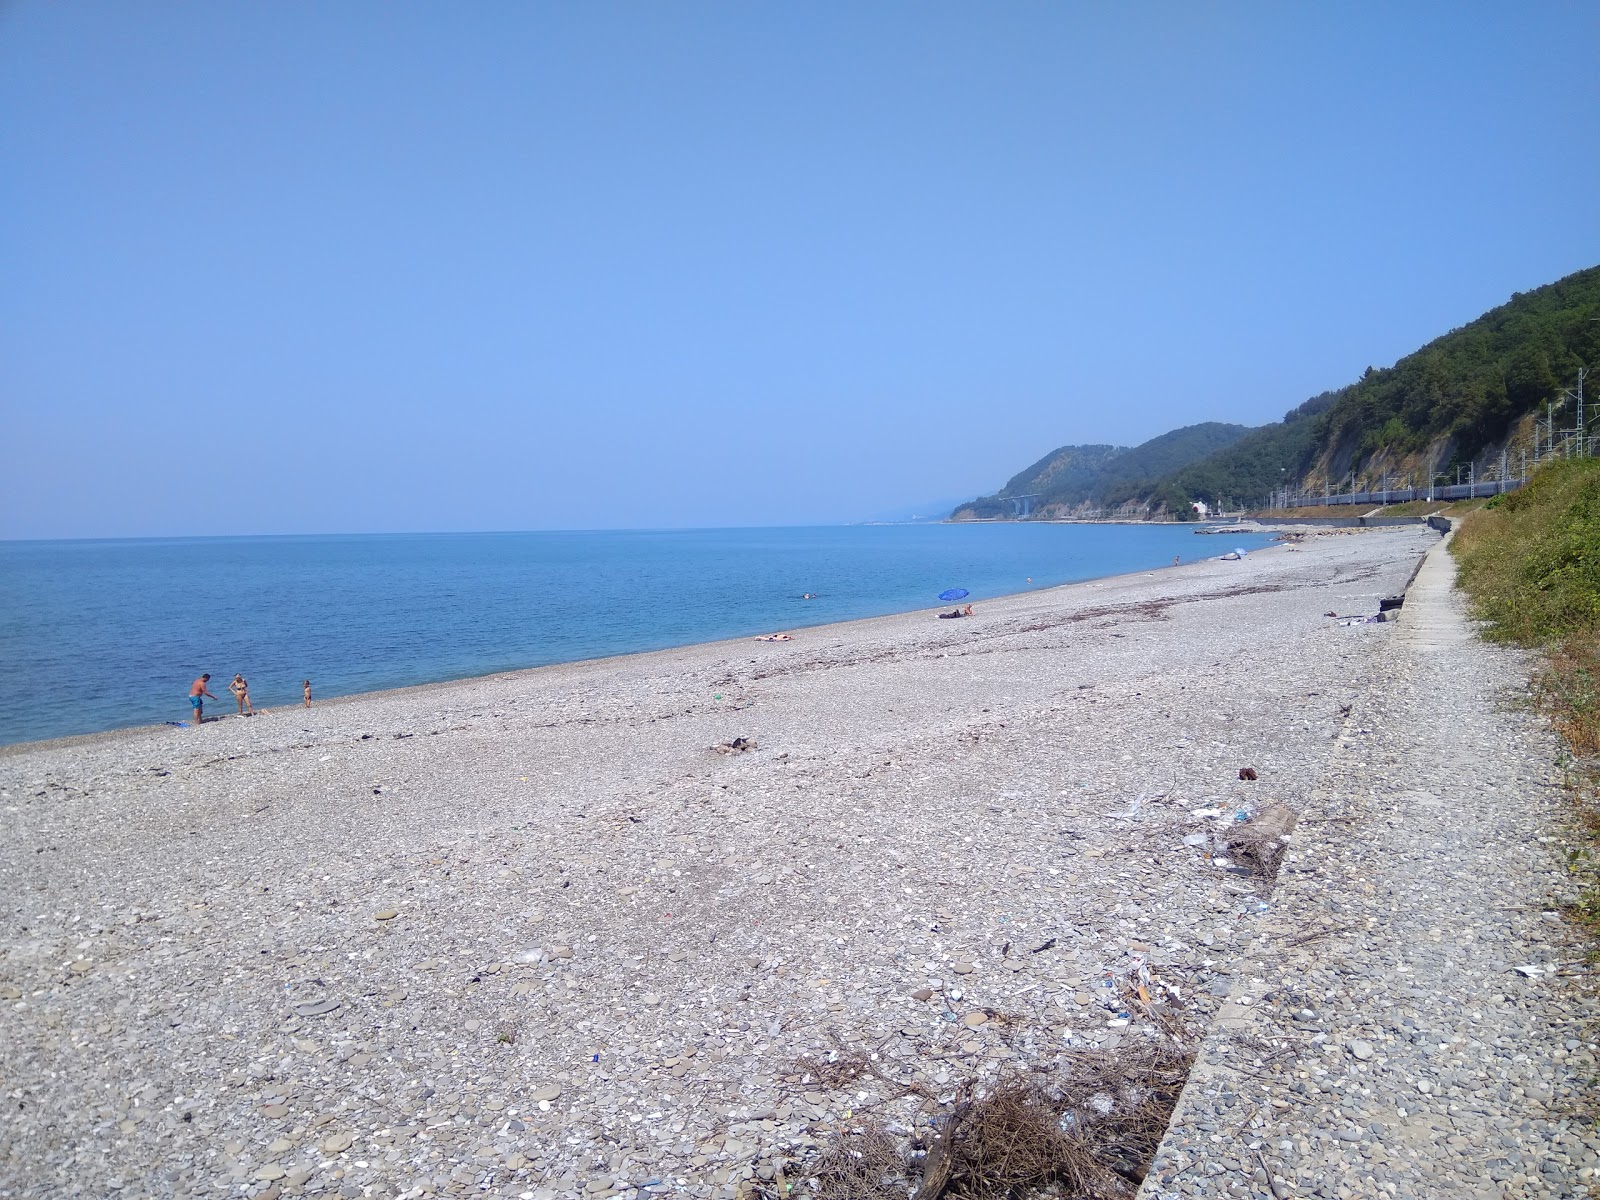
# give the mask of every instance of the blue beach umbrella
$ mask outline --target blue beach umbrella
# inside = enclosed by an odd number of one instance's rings
[[[962,599],[969,595],[968,590],[963,588],[951,588],[939,594],[937,598],[941,601],[954,601]]]

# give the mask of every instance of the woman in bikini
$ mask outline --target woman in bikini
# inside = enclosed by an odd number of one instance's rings
[[[227,689],[235,696],[238,707],[238,715],[254,715],[249,696],[248,683],[241,674],[236,674]]]

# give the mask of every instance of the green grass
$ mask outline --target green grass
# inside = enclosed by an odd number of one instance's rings
[[[1586,843],[1569,850],[1569,869],[1585,877],[1587,887],[1570,914],[1600,941],[1600,731],[1600,458],[1556,462],[1538,470],[1525,489],[1499,497],[1464,520],[1451,545],[1458,563],[1458,577],[1489,637],[1544,651],[1544,665],[1535,681],[1537,699],[1566,743],[1562,762]]]
[[[1459,578],[1492,637],[1530,647],[1554,647],[1570,639],[1591,637],[1600,631],[1600,458],[1560,461],[1539,469],[1525,489],[1507,494],[1466,517],[1453,543]]]

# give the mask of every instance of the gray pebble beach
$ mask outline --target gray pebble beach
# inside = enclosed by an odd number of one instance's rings
[[[357,697],[182,729],[139,730],[0,750],[0,864],[8,926],[0,957],[0,1197],[598,1197],[668,1193],[726,1200],[784,1181],[834,1132],[871,1119],[910,1137],[956,1089],[1087,1051],[1144,1047],[1187,1029],[1200,1054],[1143,1196],[1586,1196],[1600,1141],[1582,1117],[1596,1057],[1584,953],[1556,912],[1568,895],[1556,743],[1525,701],[1530,660],[1472,637],[1438,533],[1407,526],[1310,536],[1301,545],[988,601],[961,622],[924,612],[796,631],[791,643],[725,642]],[[1280,801],[1301,815],[1278,882],[1264,885],[1217,850],[1230,825]],[[1126,1009],[1111,981],[1143,978],[1168,1019]],[[1351,623],[1406,586],[1429,554],[1399,622]],[[845,1084],[811,1068],[854,1054],[874,1069]]]

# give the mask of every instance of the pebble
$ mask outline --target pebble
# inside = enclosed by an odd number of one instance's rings
[[[1334,818],[1392,802],[1375,778],[1348,785],[1329,765],[1388,734],[1393,717],[1340,716],[1387,677],[1382,648],[1399,624],[1337,629],[1320,613],[1402,587],[1426,534],[1406,528],[1311,540],[1305,549],[986,601],[977,623],[933,622],[925,612],[797,633],[795,645],[694,647],[370,696],[196,731],[134,731],[0,755],[7,821],[0,875],[31,880],[0,964],[11,1090],[28,1106],[8,1113],[0,1191],[12,1163],[84,1194],[430,1199],[463,1194],[553,1200],[668,1190],[689,1200],[731,1200],[795,1180],[808,1149],[864,1119],[925,1131],[922,1100],[878,1079],[807,1075],[796,1060],[876,1053],[875,1070],[946,1096],[1081,1047],[1144,1045],[1156,1032],[1138,1007],[1123,1019],[1096,983],[1141,955],[1155,982],[1183,983],[1183,1011],[1205,1023],[1230,987],[1258,1013],[1312,1008],[1322,1023],[1296,1026],[1293,1056],[1258,1067],[1328,1084],[1278,1110],[1242,1085],[1208,1118],[1227,1169],[1210,1194],[1249,1188],[1256,1144],[1296,1195],[1378,1195],[1367,1150],[1386,1145],[1388,1179],[1405,1169],[1394,1129],[1473,1104],[1467,1043],[1428,1058],[1443,1097],[1417,1094],[1386,1015],[1426,1016],[1426,1033],[1463,1033],[1389,981],[1353,1024],[1338,996],[1378,964],[1352,959],[1350,979],[1326,969],[1351,943],[1327,934],[1287,952],[1309,962],[1292,982],[1251,949],[1280,918],[1299,936],[1353,921],[1376,938],[1420,901],[1380,895],[1389,911],[1279,901],[1313,861],[1291,862],[1268,914],[1253,908],[1253,882],[1180,845],[1256,798],[1323,804]],[[1406,982],[1431,996],[1481,949],[1506,962],[1560,968],[1555,940],[1517,953],[1486,925],[1458,959],[1421,960]],[[1313,1139],[1299,1113],[1324,1102],[1316,1123],[1353,1169],[1347,1182],[1303,1182],[1277,1144]],[[1534,1030],[1562,977],[1501,970],[1495,988]],[[1510,1132],[1572,1100],[1533,1055]],[[1503,771],[1463,769],[1458,755],[1437,796],[1501,796]],[[1517,1169],[1533,1179],[1588,1152],[1525,1144]],[[401,811],[360,793],[376,774],[417,797]],[[1556,1040],[1576,1068],[1594,1047],[1570,1019]],[[374,894],[390,897],[388,936],[358,917]],[[762,753],[722,758],[705,748],[758,734]],[[1481,996],[1469,1005],[1490,1028],[1509,1005]],[[1494,1148],[1468,1125],[1428,1131]],[[1315,827],[1349,843],[1366,827],[1338,822]],[[1368,1062],[1339,1049],[1354,1036],[1374,1045]],[[1247,760],[1263,777],[1245,790],[1235,777]],[[1215,1158],[1177,1183],[1208,1184]],[[1427,952],[1455,954],[1453,926]],[[1323,844],[1306,826],[1291,852]],[[267,1160],[288,1174],[255,1180]]]
[[[1350,660],[1347,718],[1321,748],[1300,761],[1302,818],[1268,905],[1243,909],[1237,950],[1215,956],[1232,981],[1230,1021],[1213,1026],[1145,1185],[1159,1200],[1220,1195],[1212,1181],[1234,1175],[1242,1159],[1237,1144],[1257,1147],[1273,1196],[1507,1199],[1588,1196],[1599,1142],[1587,1128],[1579,1137],[1561,1113],[1589,1106],[1591,1066],[1577,1067],[1568,1056],[1582,1052],[1593,1065],[1600,1000],[1587,980],[1557,985],[1552,979],[1575,954],[1569,933],[1543,917],[1582,886],[1565,868],[1567,804],[1547,775],[1558,750],[1552,733],[1520,691],[1532,660],[1475,638],[1453,581],[1453,563],[1436,548],[1412,585],[1401,618]]]

